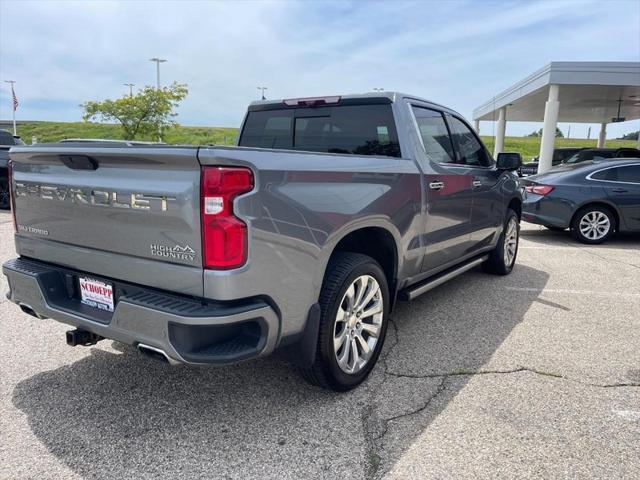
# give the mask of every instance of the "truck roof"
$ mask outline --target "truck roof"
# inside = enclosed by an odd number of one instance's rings
[[[396,102],[405,99],[411,99],[419,101],[423,103],[429,104],[442,110],[448,111],[460,115],[459,113],[449,108],[437,103],[415,95],[392,91],[384,91],[380,92],[357,93],[340,95],[326,95],[308,98],[324,98],[339,97],[340,100],[367,99],[373,100],[380,99],[387,99],[391,102]],[[297,98],[291,98],[287,99],[278,99],[258,100],[251,102],[250,107],[273,105],[283,104],[286,100],[294,100]],[[301,99],[306,97],[300,97]]]

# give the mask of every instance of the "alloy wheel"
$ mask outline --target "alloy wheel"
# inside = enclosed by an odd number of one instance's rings
[[[609,217],[603,212],[595,210],[586,213],[580,220],[579,225],[579,229],[582,235],[586,238],[593,241],[601,240],[603,238],[608,234],[611,228],[611,223]]]
[[[334,352],[338,365],[343,372],[353,375],[363,369],[373,355],[381,333],[384,311],[382,291],[376,279],[369,275],[363,275],[356,278],[347,289],[339,305],[334,326],[333,341]]]
[[[504,242],[504,262],[507,267],[510,267],[515,260],[518,244],[518,227],[517,222],[515,218],[511,218],[508,223],[506,228]]]

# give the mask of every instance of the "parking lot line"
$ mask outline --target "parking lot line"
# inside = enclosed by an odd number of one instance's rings
[[[640,298],[640,293],[619,292],[583,290],[557,289],[540,289],[525,287],[518,287],[504,286],[506,290],[526,292],[546,293],[565,294],[587,295],[608,296]]]
[[[581,251],[591,252],[594,251],[619,251],[624,252],[628,251],[630,252],[639,250],[636,248],[622,248],[618,247],[614,248],[609,248],[600,246],[596,248],[591,247],[569,246],[530,246],[521,244],[518,249],[537,250],[568,250],[580,252]]]

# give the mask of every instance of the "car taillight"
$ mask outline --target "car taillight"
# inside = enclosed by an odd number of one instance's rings
[[[17,233],[17,225],[15,203],[15,199],[13,185],[13,164],[12,160],[8,160],[8,186],[10,198],[10,206],[12,214],[13,224],[14,228],[14,232]]]
[[[544,196],[554,190],[554,187],[549,185],[530,185],[525,187],[526,192]]]
[[[233,214],[233,202],[234,198],[253,189],[254,181],[252,171],[246,168],[224,167],[203,167],[201,179],[201,212],[202,234],[203,266],[208,269],[230,269],[240,267],[246,262],[248,241],[247,234],[247,225]]]

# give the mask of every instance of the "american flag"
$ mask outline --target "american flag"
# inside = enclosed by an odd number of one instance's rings
[[[14,90],[13,85],[12,83],[11,89],[12,93],[13,105],[13,111],[16,111],[19,105],[19,103],[16,96]]]

